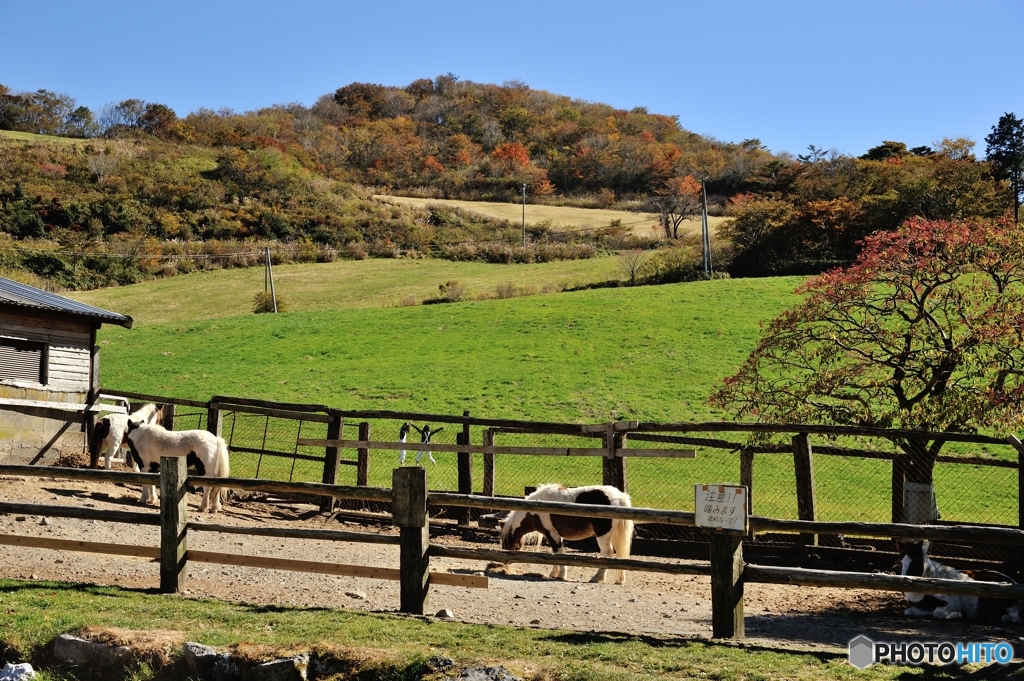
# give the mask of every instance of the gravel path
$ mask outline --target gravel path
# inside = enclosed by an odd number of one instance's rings
[[[625,585],[588,583],[593,571],[573,568],[565,582],[546,579],[549,567],[520,564],[518,574],[490,573],[489,589],[431,586],[429,611],[451,610],[457,621],[706,639],[712,634],[709,578],[628,572]],[[844,651],[849,640],[862,632],[880,641],[884,635],[914,637],[985,635],[1017,642],[1022,631],[902,618],[903,600],[895,593],[750,584],[746,588],[745,609],[748,640],[756,644]],[[185,596],[297,607],[355,608],[381,612],[397,612],[399,597],[398,582],[263,569],[191,563]],[[151,560],[0,545],[0,577],[92,583],[140,589],[158,588],[158,566]],[[193,531],[188,538],[191,549],[396,568],[398,546],[281,539]],[[99,509],[141,510],[136,487],[38,479],[0,478],[0,500],[93,507]],[[292,502],[232,501],[220,516],[198,515],[199,494],[189,496],[190,518],[226,524],[346,529],[395,533],[394,527],[340,522],[318,514],[315,507]],[[0,533],[156,546],[159,528],[83,520],[0,514]],[[483,574],[483,563],[449,559],[432,559],[432,570]],[[438,537],[440,543],[475,547],[453,537]]]

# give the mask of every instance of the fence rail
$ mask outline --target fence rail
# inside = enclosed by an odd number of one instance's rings
[[[162,458],[160,475],[31,467],[35,476],[110,482],[129,479],[145,484],[159,480],[162,502],[159,517],[161,546],[123,545],[20,535],[0,535],[0,544],[63,550],[92,552],[160,559],[161,591],[178,592],[185,583],[189,561],[395,580],[400,581],[402,612],[423,614],[430,584],[469,587],[487,587],[487,577],[429,571],[431,556],[470,560],[566,565],[711,576],[714,636],[743,638],[743,582],[754,582],[962,595],[1016,600],[1024,597],[1024,585],[762,566],[742,561],[742,537],[712,532],[709,563],[686,563],[447,547],[429,544],[428,503],[441,503],[459,507],[534,511],[581,517],[629,518],[635,522],[693,524],[693,513],[646,508],[614,507],[428,492],[426,470],[419,467],[395,468],[391,490],[321,484],[226,478],[215,480],[218,486],[241,489],[311,493],[318,497],[355,497],[391,501],[393,522],[400,529],[397,537],[352,532],[271,527],[257,528],[188,522],[185,500],[187,483],[207,485],[214,481],[205,477],[189,477],[182,458]],[[393,544],[399,545],[399,568],[388,568],[200,551],[187,548],[187,538],[190,531],[238,533],[277,537]],[[794,521],[753,517],[751,527],[811,534],[844,531],[865,536],[944,539],[982,536],[1016,545],[1024,544],[1024,532],[1013,529],[985,527],[916,526],[900,524]],[[38,504],[2,504],[0,508],[109,521],[154,523],[155,514],[94,510]],[[26,467],[0,465],[0,475],[9,475]]]

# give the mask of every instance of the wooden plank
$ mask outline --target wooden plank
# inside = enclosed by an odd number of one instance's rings
[[[785,520],[752,516],[749,523],[751,531],[760,532],[775,532],[837,534],[852,536],[889,538],[896,539],[927,539],[936,541],[977,543],[982,542],[1019,546],[1024,545],[1024,531],[1014,528],[958,525],[954,526],[877,523]]]
[[[158,513],[152,513],[96,509],[83,507],[9,502],[0,502],[0,513],[34,515],[53,517],[62,517],[139,525],[156,526],[160,524],[160,517]]]
[[[348,565],[344,564],[290,559],[189,550],[185,556],[188,561],[270,569],[276,569],[302,572],[392,580],[400,580],[400,570],[393,568]]]
[[[154,559],[160,559],[160,547],[104,543],[19,535],[0,535],[0,544],[6,545],[79,552],[96,553]]]
[[[384,488],[329,485],[318,483],[272,481],[264,479],[229,478],[217,478],[217,485],[221,487],[263,492],[279,492],[301,494],[370,501],[383,501],[390,502],[392,498],[391,490]],[[202,487],[211,483],[209,478],[197,476],[189,476],[188,484]],[[0,467],[1,475],[4,467]]]
[[[249,407],[293,411],[307,414],[315,412],[325,413],[336,412],[325,405],[316,405],[296,403],[289,403],[255,399],[224,396],[215,396],[211,398],[211,402],[223,403],[221,408],[233,409],[237,407]]]
[[[93,482],[153,485],[159,484],[159,474],[141,473],[42,466],[16,465],[0,465],[0,475],[8,475],[30,477],[44,477],[58,479]]]
[[[202,522],[192,522],[188,524],[188,531],[211,532],[283,538],[320,540],[389,545],[398,545],[400,541],[399,536],[337,530],[276,527],[235,526]]]
[[[488,577],[479,575],[469,575],[439,572],[429,572],[428,581],[429,585],[435,585],[458,586],[468,588],[483,588],[485,589],[489,587],[489,581]]]
[[[631,507],[622,507],[529,500],[506,497],[489,497],[440,492],[429,492],[428,497],[428,505],[463,506],[493,510],[517,510],[553,512],[563,515],[597,518],[620,518],[649,523],[661,523],[694,526],[694,513],[690,512]]]
[[[132,401],[137,401],[145,403],[168,404],[193,407],[204,409],[209,408],[209,402],[207,402],[162,396],[156,396],[148,394],[104,388],[102,392],[127,398]]]
[[[472,494],[473,490],[472,461],[472,453],[467,450],[457,452],[457,477],[458,493],[463,494]],[[464,422],[462,431],[457,434],[457,444],[467,446],[471,445],[470,425]],[[464,506],[457,518],[459,525],[466,526],[470,523],[472,510]],[[469,418],[470,411],[464,411],[463,416]]]
[[[238,446],[237,445],[230,448],[231,453],[238,452],[253,453],[271,457],[284,458],[291,460],[301,460],[321,463],[325,460],[323,456],[315,456],[293,453],[295,452],[283,452],[274,450],[258,448]],[[338,465],[357,465],[357,462],[353,461],[339,459]]]
[[[335,418],[329,415],[289,409],[276,409],[241,405],[234,403],[211,401],[211,408],[227,411],[242,413],[248,413],[295,420],[300,420],[312,422],[331,423]]]
[[[495,549],[460,548],[433,544],[430,548],[430,557],[439,557],[488,562],[537,564],[542,565],[565,565],[569,566],[632,570],[682,575],[711,575],[711,564],[690,564],[632,559],[607,558],[589,555],[568,554],[564,553],[556,555],[552,553],[524,551],[503,551]]]
[[[831,435],[863,435],[874,436],[890,439],[903,439],[910,438],[990,444],[1006,444],[1005,439],[965,433],[918,431],[852,426],[835,426],[787,423],[747,423],[725,422],[681,423],[662,423],[640,422],[636,430],[651,432],[677,431],[682,432],[751,432],[774,433],[801,433]]]
[[[107,405],[90,405],[83,403],[20,399],[14,398],[0,398],[0,407],[7,406],[33,408],[75,413],[88,412],[127,413],[123,407]]]
[[[863,573],[752,565],[748,563],[743,572],[743,581],[758,583],[789,584],[805,586],[847,588],[985,597],[1013,600],[1024,598],[1024,585],[1015,585],[990,582],[953,580],[870,573]]]
[[[378,442],[359,440],[331,440],[308,438],[299,438],[297,444],[305,446],[335,446],[343,448],[362,448],[382,450],[430,451],[439,452],[465,452],[489,454],[522,455],[536,456],[541,455],[566,456],[607,456],[607,448],[574,448],[524,447],[484,445],[453,445],[437,443],[416,443]],[[622,450],[622,456],[695,458],[696,450],[652,449],[627,449]]]
[[[743,640],[745,636],[744,623],[743,578],[744,568],[741,537],[723,533],[713,533],[710,538],[710,553],[713,637]]]

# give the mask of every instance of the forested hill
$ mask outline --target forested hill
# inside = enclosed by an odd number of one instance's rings
[[[721,232],[723,249],[734,251],[733,275],[810,272],[851,260],[858,240],[871,231],[892,229],[913,214],[930,218],[997,217],[1009,207],[1006,181],[991,164],[976,159],[971,140],[940,140],[935,149],[888,141],[856,158],[812,148],[806,156],[773,155],[755,139],[729,144],[688,132],[675,117],[636,108],[628,111],[532,89],[519,82],[492,85],[472,83],[449,74],[396,87],[354,82],[319,98],[313,105],[279,105],[244,113],[201,109],[181,117],[167,105],[133,99],[110,104],[95,114],[68,95],[49,92],[15,93],[0,85],[0,130],[50,135],[46,140],[0,136],[0,237],[0,270],[27,269],[64,287],[98,286],[221,264],[247,264],[249,256],[231,256],[252,240],[274,240],[300,259],[435,252],[448,256],[493,259],[584,257],[600,248],[665,247],[686,241],[675,227],[699,208],[700,178],[706,178],[711,210],[736,219]],[[529,201],[661,212],[664,232],[661,238],[634,239],[611,226],[603,234],[576,236],[535,230],[526,250],[511,249],[520,237],[513,226],[452,211],[418,211],[371,201],[371,193],[389,192],[437,198],[514,200],[525,183]]]

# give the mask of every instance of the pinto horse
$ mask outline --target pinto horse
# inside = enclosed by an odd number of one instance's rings
[[[161,457],[185,457],[188,466],[194,466],[201,477],[228,477],[230,473],[227,444],[222,438],[204,430],[170,431],[157,424],[138,424],[130,422],[127,438],[132,457],[139,469],[144,472],[159,472]],[[199,508],[200,512],[208,510],[213,514],[221,510],[221,498],[225,490],[219,487],[204,486],[203,498]],[[140,502],[144,504],[157,502],[156,486],[143,486]]]
[[[927,594],[906,592],[905,597],[910,606],[905,611],[905,616],[922,617],[933,617],[939,619],[962,619],[989,621],[998,619],[1003,623],[1021,623],[1017,600],[955,595]],[[929,543],[925,541],[898,542],[902,575],[970,581],[985,581],[1015,584],[1015,580],[1004,574],[990,570],[957,570],[933,560],[927,554]]]
[[[156,423],[161,419],[163,406],[150,403],[144,405],[130,415],[115,413],[109,414],[96,423],[90,443],[90,468],[97,468],[100,451],[106,448],[105,466],[106,470],[110,470],[113,459],[117,454],[122,445],[126,445],[125,439],[129,422],[142,423]]]
[[[634,522],[626,519],[589,518],[523,511],[512,511],[506,519],[501,530],[501,547],[506,550],[520,550],[527,535],[536,533],[546,538],[556,554],[564,552],[564,540],[580,540],[596,536],[602,557],[626,558],[630,556]],[[630,496],[611,486],[592,486],[568,488],[558,484],[546,484],[527,496],[527,500],[630,507],[631,503]],[[567,566],[555,565],[550,573],[550,578],[567,579]],[[605,582],[607,569],[601,567],[590,582]],[[617,573],[615,583],[622,584],[624,580],[624,570],[612,570]]]

